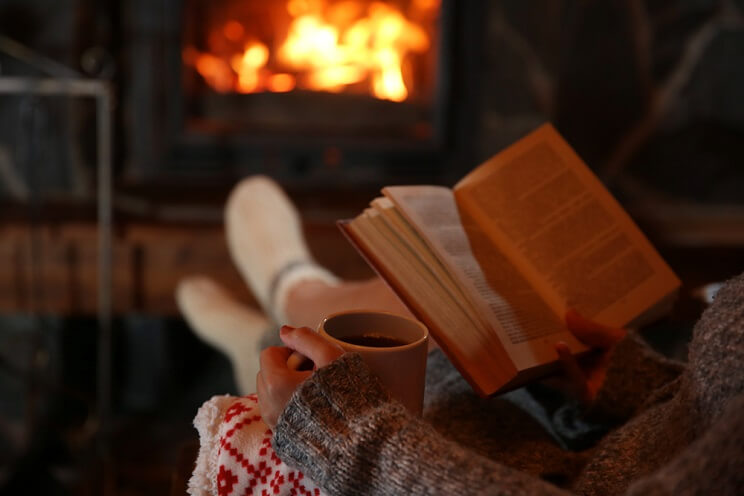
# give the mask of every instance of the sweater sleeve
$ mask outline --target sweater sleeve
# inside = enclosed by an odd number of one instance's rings
[[[399,403],[392,400],[358,355],[346,354],[328,366],[318,370],[298,388],[280,417],[272,441],[275,450],[284,462],[299,469],[330,494],[341,495],[366,494],[487,494],[536,495],[567,494],[558,488],[540,479],[509,468],[474,453],[455,443],[446,440],[429,425],[411,414]]]
[[[632,416],[653,392],[675,380],[685,368],[681,362],[668,359],[653,350],[637,332],[631,330],[622,341],[617,344],[611,355],[605,378],[588,413],[591,417],[612,422],[624,421]]]
[[[628,490],[628,495],[659,496],[666,496],[686,494],[744,495],[744,417],[744,393],[730,401],[727,407],[709,429],[670,462],[649,476],[636,481]]]

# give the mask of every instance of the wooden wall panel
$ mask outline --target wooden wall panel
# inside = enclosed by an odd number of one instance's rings
[[[208,275],[226,287],[247,304],[257,305],[234,267],[228,253],[221,226],[170,226],[137,224],[116,228],[113,244],[113,301],[115,313],[134,312],[168,315],[177,313],[174,297],[175,287],[181,278],[191,275]],[[95,314],[98,294],[97,269],[98,242],[95,224],[72,223],[31,228],[22,224],[0,226],[0,312],[37,312],[61,314]],[[341,276],[354,279],[371,276],[370,271],[332,224],[304,226],[311,250],[319,261]]]

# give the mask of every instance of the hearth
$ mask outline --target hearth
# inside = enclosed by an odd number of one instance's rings
[[[467,149],[461,138],[472,134],[464,120],[473,102],[462,95],[473,95],[473,57],[460,57],[460,53],[477,53],[479,6],[446,0],[370,1],[278,0],[273,2],[224,0],[211,2],[163,0],[156,2],[133,2],[126,18],[123,52],[127,56],[125,90],[132,114],[126,125],[131,156],[126,168],[128,179],[150,180],[230,182],[247,174],[268,173],[288,186],[366,186],[415,180],[441,181],[458,175]]]

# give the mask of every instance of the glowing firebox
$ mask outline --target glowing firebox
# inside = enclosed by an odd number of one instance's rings
[[[436,33],[434,28],[439,9],[439,0],[413,0],[406,2],[299,0],[277,1],[278,7],[266,7],[267,2],[259,2],[252,9],[243,7],[226,8],[217,18],[209,19],[201,50],[198,44],[188,44],[183,51],[184,63],[195,70],[208,86],[219,93],[254,93],[265,92],[282,93],[297,89],[335,93],[343,92],[367,94],[379,99],[398,102],[410,99],[414,94],[427,92],[426,81],[432,71],[430,52]]]

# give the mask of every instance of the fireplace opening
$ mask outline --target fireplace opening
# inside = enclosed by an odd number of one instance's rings
[[[133,105],[141,110],[131,128],[136,177],[159,175],[182,176],[195,172],[212,177],[221,176],[228,182],[246,174],[269,173],[286,185],[297,184],[362,183],[376,187],[389,182],[403,182],[424,174],[435,177],[457,158],[452,133],[457,126],[452,111],[454,79],[462,80],[455,52],[473,44],[460,43],[457,37],[477,30],[462,25],[466,10],[450,0],[217,0],[210,2],[186,0],[180,3],[180,15],[165,22],[174,23],[159,31],[157,48],[146,55],[163,53],[162,77],[153,78],[146,70],[156,64],[132,65],[131,79],[140,83]],[[142,15],[152,15],[146,3],[141,4]],[[143,100],[142,94],[152,95],[152,100]],[[136,57],[137,45],[128,50]]]
[[[289,0],[267,1],[223,0],[215,2],[187,2],[182,51],[184,97],[186,101],[186,125],[195,131],[280,133],[366,138],[393,136],[421,141],[432,139],[435,102],[439,0],[411,0],[406,2],[357,0],[330,1],[322,0]]]
[[[393,2],[350,0],[331,2],[323,0],[290,0],[273,2],[228,0],[223,2],[192,3],[189,12],[189,28],[184,37],[183,59],[186,67],[194,70],[209,87],[219,93],[283,93],[300,90],[369,95],[380,100],[425,102],[431,98],[434,59],[431,47],[436,44],[436,22],[439,10],[439,0],[412,0],[403,5]]]

